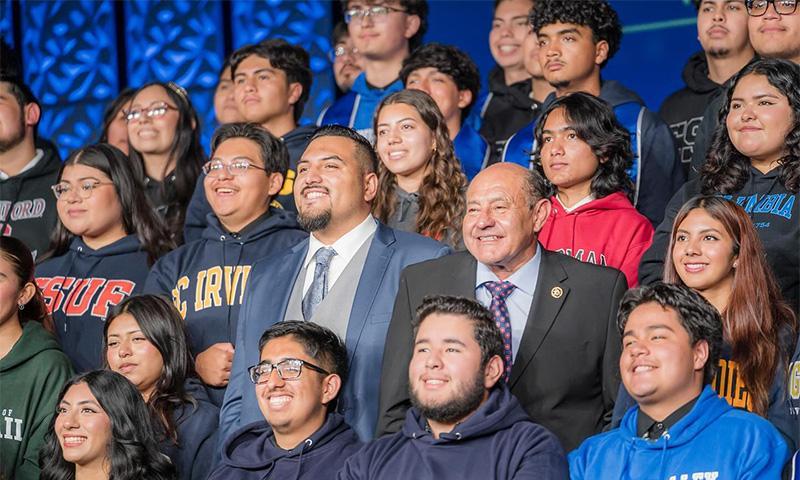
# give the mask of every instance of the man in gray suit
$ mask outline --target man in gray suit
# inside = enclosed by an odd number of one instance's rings
[[[533,420],[554,432],[568,451],[578,446],[582,440],[600,431],[610,420],[619,383],[618,363],[620,352],[620,339],[615,323],[618,304],[627,287],[624,275],[617,270],[580,262],[570,257],[543,249],[537,242],[537,236],[550,213],[547,186],[540,175],[510,162],[490,166],[476,176],[467,191],[467,211],[463,223],[463,238],[468,251],[408,267],[403,272],[387,337],[381,376],[379,434],[398,431],[409,406],[407,365],[412,353],[412,314],[426,295],[441,294],[474,298],[491,309],[504,336],[507,370],[506,382]]]

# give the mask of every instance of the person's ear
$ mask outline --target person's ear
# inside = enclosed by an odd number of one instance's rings
[[[595,46],[595,64],[599,66],[603,64],[608,58],[609,52],[609,46],[608,42],[604,40],[600,40]]]
[[[484,386],[487,390],[493,388],[504,374],[505,373],[503,361],[501,357],[497,355],[495,355],[489,359],[484,369]]]
[[[421,18],[417,15],[407,15],[406,20],[406,27],[404,32],[404,36],[406,39],[410,39],[418,32],[421,25]]]
[[[269,174],[269,179],[268,196],[273,197],[278,194],[281,190],[284,184],[284,179],[283,175],[277,172],[272,172],[274,173]]]
[[[36,102],[32,102],[25,105],[23,109],[23,119],[26,127],[34,128],[39,122],[41,118],[41,108]]]
[[[458,108],[462,109],[469,105],[472,101],[473,97],[471,90],[460,90],[458,93],[458,102],[457,104]]]
[[[341,389],[342,385],[341,379],[338,374],[330,374],[324,378],[323,382],[322,397],[322,402],[325,406],[335,399],[336,399]]]
[[[532,214],[534,219],[534,232],[538,233],[542,229],[550,214],[551,213],[552,205],[549,198],[542,198],[537,201],[532,210]]]
[[[22,288],[18,296],[17,301],[17,305],[26,305],[34,296],[36,292],[36,286],[31,282],[27,282]]]
[[[288,103],[293,106],[297,103],[302,95],[303,91],[303,87],[299,82],[294,82],[289,84],[288,92]]]
[[[376,173],[374,172],[364,173],[363,179],[364,185],[364,201],[369,203],[373,201],[377,194],[379,181]]]
[[[696,342],[693,348],[693,367],[695,371],[703,371],[708,360],[709,360],[710,350],[707,340],[700,340]]]

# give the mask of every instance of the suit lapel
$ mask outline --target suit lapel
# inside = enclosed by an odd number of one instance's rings
[[[272,301],[275,306],[275,311],[279,312],[277,319],[278,323],[284,320],[293,289],[298,275],[302,268],[303,263],[307,253],[310,241],[306,239],[290,249],[286,256],[281,259],[274,271],[270,271],[270,277],[274,279],[288,279],[285,281],[272,281],[268,280],[267,284],[273,288],[272,293]]]
[[[557,255],[544,249],[539,245],[542,256],[534,297],[518,351],[512,369],[509,384],[513,387],[536,354],[544,339],[551,328],[564,302],[569,294],[569,287],[566,283],[567,274],[560,263]]]
[[[378,222],[378,226],[370,246],[355,295],[348,324],[345,342],[349,352],[349,359],[352,363],[358,341],[359,341],[373,304],[378,293],[394,252],[391,246],[395,241],[395,237],[391,229]]]
[[[449,273],[451,278],[451,284],[454,289],[452,294],[468,298],[475,299],[475,286],[477,271],[477,261],[472,255],[466,252],[451,254],[461,256],[463,260],[458,262],[453,267]]]

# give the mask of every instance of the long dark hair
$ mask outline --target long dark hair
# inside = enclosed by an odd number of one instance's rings
[[[131,88],[126,88],[105,108],[103,115],[103,122],[101,135],[97,143],[108,143],[108,130],[111,124],[117,116],[117,115],[132,99],[135,91]]]
[[[166,437],[177,443],[177,434],[172,412],[178,407],[186,403],[196,405],[194,398],[184,390],[184,384],[186,379],[195,375],[183,319],[170,302],[156,295],[142,295],[127,298],[115,306],[104,325],[104,343],[103,352],[104,366],[108,369],[107,354],[108,328],[118,316],[127,313],[134,317],[144,335],[156,348],[162,356],[163,366],[161,374],[155,385],[155,390],[147,402],[152,411],[157,422],[163,427]]]
[[[150,82],[139,88],[132,97],[131,101],[135,99],[141,91],[152,86],[158,86],[162,88],[170,99],[177,107],[179,116],[173,141],[170,151],[170,158],[175,161],[174,174],[175,178],[170,191],[166,191],[168,181],[164,182],[162,196],[168,199],[170,204],[164,216],[164,220],[174,238],[178,241],[182,238],[182,231],[185,218],[185,211],[191,199],[202,165],[206,162],[206,157],[200,142],[200,123],[199,118],[185,90],[174,82]],[[130,160],[136,166],[138,175],[145,179],[144,158],[131,144],[129,154]]]
[[[465,208],[464,190],[467,182],[454,152],[454,148],[444,119],[434,100],[424,92],[416,90],[403,90],[387,96],[375,111],[373,122],[373,131],[377,132],[378,119],[381,111],[386,105],[401,104],[409,105],[416,110],[427,127],[433,132],[435,147],[429,159],[430,169],[423,179],[419,191],[419,210],[416,221],[416,232],[454,245],[459,243],[461,236],[461,221]],[[374,214],[383,222],[387,222],[394,212],[395,204],[395,191],[397,183],[395,174],[388,170],[381,160],[379,167],[379,187],[373,207]]]
[[[51,319],[40,289],[36,284],[34,276],[35,264],[30,251],[24,243],[16,238],[12,237],[0,236],[0,259],[7,261],[11,266],[17,278],[20,291],[26,284],[31,283],[35,288],[35,294],[23,307],[18,313],[19,323],[23,324],[29,321],[40,322],[52,330]]]
[[[558,108],[563,108],[565,118],[580,140],[587,144],[599,161],[599,165],[591,181],[590,189],[594,198],[601,198],[619,191],[625,192],[632,201],[634,186],[626,170],[631,167],[633,159],[630,143],[630,134],[619,122],[610,106],[604,101],[590,94],[579,92],[557,98],[542,114],[535,127],[536,148],[534,154],[534,163],[540,174],[545,176],[541,160],[542,139],[545,123],[550,114]]]
[[[75,376],[66,383],[59,394],[57,404],[60,404],[69,388],[80,383],[86,384],[110,420],[111,426],[110,442],[107,448],[107,458],[111,468],[109,478],[116,480],[134,480],[151,479],[164,480],[176,478],[175,468],[166,456],[159,452],[156,438],[148,410],[141,396],[134,386],[120,374],[110,371],[98,370]],[[57,413],[51,421],[40,452],[39,462],[42,480],[73,480],[75,476],[75,464],[65,461],[55,428]]]
[[[712,145],[702,169],[700,178],[702,194],[709,195],[716,193],[731,194],[739,191],[750,177],[751,160],[738,151],[731,140],[725,123],[730,110],[731,100],[734,91],[739,82],[748,75],[763,75],[769,83],[786,97],[793,113],[791,120],[792,125],[785,139],[786,153],[778,162],[778,178],[790,192],[797,193],[800,188],[800,114],[800,89],[800,66],[790,61],[766,58],[758,58],[751,61],[731,79],[726,93],[725,102],[719,112],[719,122],[713,138]]]
[[[121,206],[123,226],[127,235],[136,234],[144,250],[148,253],[148,262],[150,266],[161,256],[175,247],[161,222],[154,213],[146,198],[140,179],[135,173],[129,161],[119,149],[108,144],[97,144],[74,151],[62,166],[58,176],[59,183],[67,166],[79,164],[94,168],[102,172],[111,179]],[[52,235],[49,251],[44,255],[43,259],[59,256],[67,252],[74,236],[64,225],[59,217]]]
[[[665,259],[664,282],[684,285],[673,262],[672,253],[678,228],[692,210],[701,209],[714,219],[721,223],[733,241],[733,254],[737,256],[737,266],[734,270],[732,286],[727,305],[722,313],[724,339],[732,345],[732,359],[738,364],[742,377],[751,397],[753,411],[762,416],[766,415],[769,404],[769,395],[775,372],[791,352],[784,352],[780,341],[781,332],[791,331],[794,339],[797,326],[794,313],[781,297],[780,290],[768,263],[759,237],[751,220],[742,207],[721,197],[713,196],[700,196],[691,199],[681,208],[674,220],[669,249]]]

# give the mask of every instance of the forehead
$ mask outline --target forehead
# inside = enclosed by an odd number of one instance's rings
[[[679,334],[682,332],[688,336],[688,334],[682,325],[679,319],[678,314],[673,308],[667,307],[663,307],[659,304],[654,302],[647,302],[636,307],[630,314],[625,327],[625,331],[634,331],[646,329],[655,325],[664,325],[669,327],[675,332]]]
[[[467,201],[480,203],[498,200],[504,200],[513,202],[524,197],[524,193],[521,180],[511,173],[498,171],[486,171],[481,175],[479,174],[470,185],[467,191]]]
[[[75,403],[83,401],[90,401],[97,402],[96,398],[91,391],[88,384],[82,382],[69,387],[63,398],[63,400],[68,402],[74,405]]]
[[[116,316],[108,327],[108,331],[109,335],[123,331],[127,331],[132,328],[139,329],[139,324],[135,317],[128,312]]]
[[[346,137],[336,136],[325,136],[317,138],[310,142],[302,156],[301,161],[311,161],[323,159],[332,156],[336,156],[340,158],[348,164],[356,164],[354,141]]]
[[[100,179],[100,178],[104,179],[108,178],[104,172],[96,168],[79,163],[73,163],[65,166],[61,176],[61,180],[71,180],[91,177]]]
[[[740,98],[766,94],[776,95],[782,98],[786,98],[784,94],[770,83],[767,76],[755,73],[751,73],[741,78],[734,89],[732,96]]]
[[[471,345],[478,346],[474,336],[474,321],[465,315],[445,313],[432,313],[426,317],[420,325],[416,337],[417,342],[423,339],[432,342],[442,342],[449,339],[457,340],[467,345]]]
[[[725,233],[725,229],[723,224],[712,216],[703,208],[695,208],[688,213],[679,226],[679,228],[685,229],[692,228],[713,228]]]
[[[212,155],[213,158],[222,157],[230,157],[243,156],[257,160],[260,160],[260,152],[261,148],[259,144],[250,139],[242,137],[232,137],[234,138],[229,138],[220,143],[214,151]]]
[[[421,122],[421,118],[417,110],[413,106],[403,103],[393,103],[395,104],[386,105],[380,110],[379,117],[379,121],[389,119],[398,120],[401,119],[396,117],[411,118]]]
[[[274,362],[286,358],[294,358],[306,360],[311,360],[305,349],[298,339],[293,334],[275,338],[268,341],[261,350],[260,357],[260,361],[269,360]]]
[[[538,33],[538,37],[547,36],[555,36],[567,31],[577,31],[580,35],[590,37],[592,36],[592,30],[587,26],[569,23],[556,22],[542,26]]]
[[[567,118],[565,108],[561,107],[553,110],[549,113],[545,122],[543,128],[548,129],[555,128],[559,126],[569,125],[570,127],[574,123]]]
[[[440,71],[438,68],[430,66],[424,66],[426,67],[421,67],[414,70],[409,73],[409,77],[413,76],[422,77],[428,77],[436,75],[440,75],[445,77],[450,80],[453,80],[452,76],[446,73]]]
[[[140,91],[134,98],[131,105],[148,105],[154,102],[168,102],[170,99],[165,89],[159,85],[152,85]]]
[[[498,19],[508,19],[523,16],[527,17],[533,5],[532,0],[503,0],[497,7],[494,13],[494,17]]]

